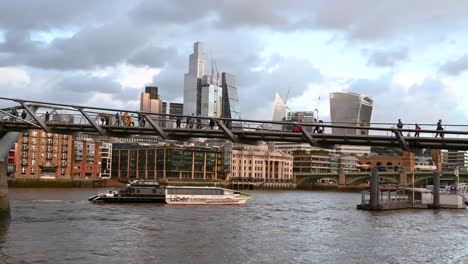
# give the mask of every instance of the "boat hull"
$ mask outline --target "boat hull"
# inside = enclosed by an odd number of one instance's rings
[[[94,196],[87,199],[90,201],[94,203],[165,203],[165,198],[164,196],[152,197],[140,197],[136,196],[128,197],[124,196],[116,197],[98,196]]]
[[[243,205],[246,203],[247,199],[243,199],[241,198],[237,199],[233,198],[207,198],[187,197],[168,197],[164,200],[167,204],[180,205]]]

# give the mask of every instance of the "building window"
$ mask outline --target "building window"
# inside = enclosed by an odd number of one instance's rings
[[[31,160],[31,165],[34,166],[36,165],[36,160]]]
[[[33,167],[31,167],[30,173],[33,174],[35,174],[35,168]]]
[[[21,172],[22,174],[26,174],[26,167],[21,167]]]
[[[31,158],[36,158],[36,153],[34,152],[31,153]]]

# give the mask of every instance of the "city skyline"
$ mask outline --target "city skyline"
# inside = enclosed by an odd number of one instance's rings
[[[211,5],[212,1],[202,1],[196,4],[177,1],[156,1],[118,2],[108,10],[105,2],[78,3],[71,5],[50,1],[39,4],[8,2],[0,4],[0,89],[5,97],[10,97],[120,108],[138,109],[139,95],[145,85],[158,85],[162,97],[172,102],[182,102],[184,75],[187,71],[187,59],[194,41],[202,41],[211,45],[206,54],[215,54],[218,67],[236,76],[243,118],[269,119],[276,90],[282,95],[291,89],[287,105],[294,111],[314,110],[318,97],[323,98],[318,108],[324,120],[329,121],[328,94],[336,91],[361,93],[372,97],[375,101],[373,120],[380,122],[395,122],[400,117],[404,123],[434,123],[441,118],[446,123],[468,123],[466,100],[468,95],[463,88],[468,83],[466,56],[462,50],[466,41],[463,37],[468,20],[462,15],[468,8],[468,3],[444,3],[437,1],[394,1],[382,4],[364,1],[345,3],[334,1],[318,1],[311,3],[300,1],[291,1],[286,4],[276,1],[250,3],[249,10],[241,3]],[[22,17],[18,13],[36,9],[44,12],[28,12]],[[433,109],[429,113],[421,109]],[[261,95],[262,103],[256,100]]]

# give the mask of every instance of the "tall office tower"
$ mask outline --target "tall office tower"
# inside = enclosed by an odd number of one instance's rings
[[[287,109],[286,105],[281,98],[277,92],[275,96],[273,114],[272,121],[282,121],[286,119],[287,113]]]
[[[189,71],[184,76],[184,107],[183,111],[184,115],[189,115],[197,113],[197,83],[199,78],[206,74],[207,64],[206,55],[203,50],[204,46],[203,42],[194,42],[194,53],[189,56]]]
[[[223,91],[221,87],[210,81],[210,77],[208,75],[204,75],[201,79],[201,85],[198,85],[199,93],[197,93],[198,97],[197,104],[197,109],[196,114],[201,116],[208,117],[221,117],[222,111],[223,95]]]
[[[175,115],[183,115],[183,104],[181,103],[174,103],[163,101],[162,104],[162,108],[161,113]],[[162,128],[163,127],[173,128],[177,127],[175,122],[176,118],[175,116],[167,116],[165,117],[164,117],[161,123]]]
[[[273,114],[272,121],[285,121],[287,117],[287,107],[286,105],[278,94],[279,93],[276,93],[274,103]],[[282,125],[278,124],[274,124],[276,125],[272,125],[272,129],[276,130],[280,130],[282,129]]]
[[[341,125],[358,126],[362,123],[370,124],[373,105],[373,100],[367,96],[355,93],[347,92],[336,92],[330,94],[330,104],[331,122],[335,125]],[[356,129],[332,128],[332,133],[342,135],[353,135],[360,134],[361,130]]]
[[[239,101],[238,93],[236,83],[236,79],[234,75],[228,73],[222,72],[222,92],[223,96],[222,101],[222,110],[221,117],[228,118],[236,119],[240,119],[241,117]]]
[[[158,87],[148,86],[149,87],[145,87],[145,92],[141,92],[140,103],[140,111],[144,112],[157,113],[161,113],[161,102],[160,97],[158,93]]]

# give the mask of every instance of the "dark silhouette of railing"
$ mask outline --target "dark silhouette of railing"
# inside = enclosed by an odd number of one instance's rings
[[[0,129],[3,133],[11,131],[23,132],[32,129],[43,129],[48,132],[65,134],[84,133],[105,136],[127,137],[134,136],[156,136],[163,139],[184,140],[191,138],[220,138],[242,143],[253,143],[260,141],[305,142],[313,146],[326,147],[337,144],[400,147],[404,150],[409,150],[417,148],[456,149],[468,149],[468,127],[464,125],[444,125],[447,130],[423,129],[419,130],[408,128],[414,124],[408,124],[402,129],[397,129],[394,123],[367,123],[364,127],[356,123],[339,123],[321,122],[309,123],[293,121],[268,121],[262,120],[218,118],[188,115],[180,115],[156,113],[55,103],[0,97],[0,102],[4,102],[5,107],[0,110]],[[332,128],[344,128],[342,134],[332,133]],[[435,124],[419,124],[423,128],[435,128]],[[443,132],[443,137],[434,137],[439,132]],[[419,131],[419,137],[410,136]],[[314,130],[323,131],[320,133],[313,133]]]

